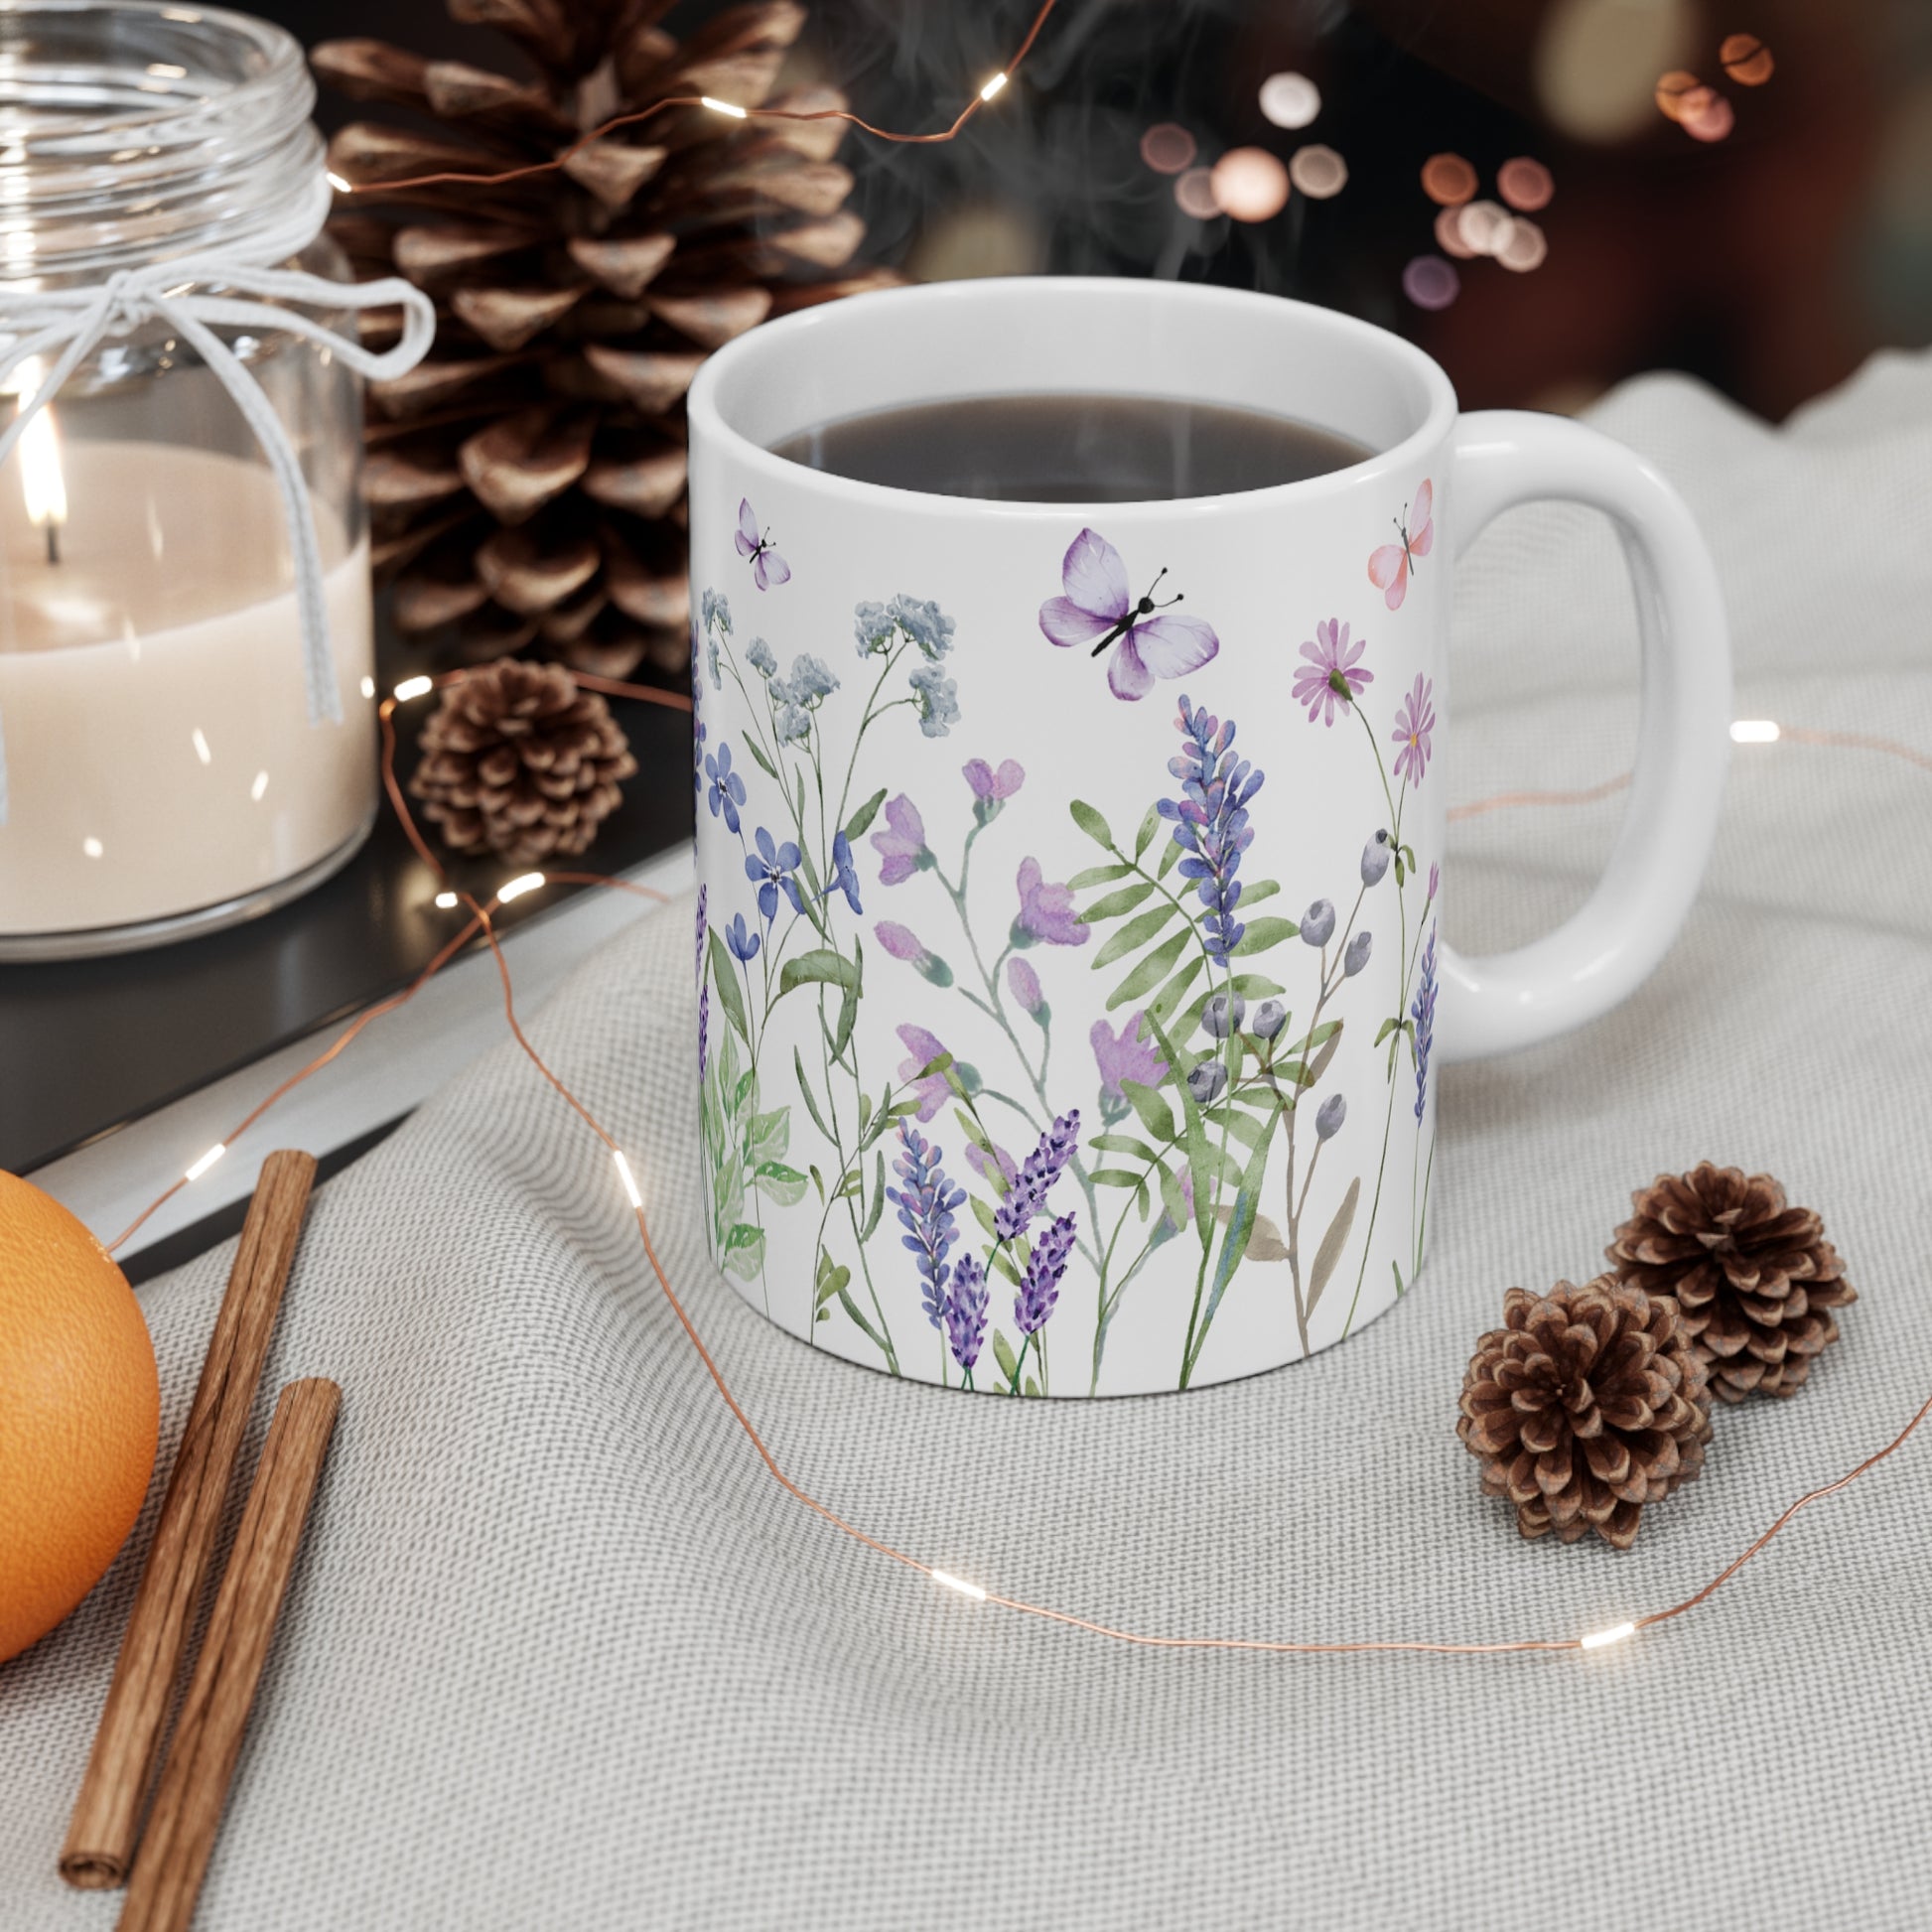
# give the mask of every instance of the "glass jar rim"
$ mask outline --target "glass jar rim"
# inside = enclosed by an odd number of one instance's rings
[[[225,9],[172,4],[172,0],[14,0],[0,11],[0,278],[52,287],[178,255],[246,251],[250,240],[282,231],[316,201],[323,170],[322,138],[310,120],[316,90],[302,48],[291,34],[272,23]]]

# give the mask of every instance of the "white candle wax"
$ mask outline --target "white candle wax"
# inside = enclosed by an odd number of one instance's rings
[[[374,800],[372,634],[367,540],[348,548],[338,517],[318,506],[325,590],[344,723],[310,725],[282,500],[265,468],[209,451],[148,444],[68,442],[62,450],[69,513],[53,563],[43,530],[31,524],[14,463],[0,477],[0,713],[9,770],[9,817],[0,828],[0,938],[126,925],[221,904],[308,869],[353,843],[369,822]]]

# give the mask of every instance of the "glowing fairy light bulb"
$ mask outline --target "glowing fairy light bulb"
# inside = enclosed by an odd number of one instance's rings
[[[733,118],[744,119],[748,118],[748,111],[745,107],[707,95],[700,96],[703,105],[711,110]]]
[[[613,1150],[614,1159],[627,1198],[633,1209],[642,1209],[643,1200],[632,1171],[622,1150]]]
[[[184,1177],[188,1182],[194,1182],[206,1174],[226,1152],[225,1143],[216,1143],[186,1170]]]
[[[397,702],[407,702],[428,693],[434,686],[434,680],[428,675],[419,674],[403,680],[395,686],[393,696]]]
[[[497,898],[499,903],[507,903],[515,898],[540,888],[546,883],[542,872],[530,872],[511,879],[498,890]]]
[[[1781,737],[1781,729],[1777,722],[1770,720],[1736,720],[1729,726],[1729,736],[1734,744],[1759,744],[1776,742]]]
[[[983,101],[990,101],[1008,84],[1008,75],[1003,69],[991,76],[980,89],[979,98]]]
[[[928,1572],[932,1583],[962,1594],[976,1601],[986,1601],[988,1593],[984,1587],[935,1568]]]
[[[1625,1621],[1614,1626],[1586,1635],[1579,1640],[1581,1649],[1592,1650],[1608,1646],[1624,1640],[1636,1634],[1635,1622]]]
[[[353,185],[339,174],[332,170],[326,172],[326,178],[330,185],[336,192],[346,195],[354,192]]]

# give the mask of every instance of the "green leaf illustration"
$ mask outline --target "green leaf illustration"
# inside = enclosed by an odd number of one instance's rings
[[[1149,897],[1157,889],[1151,880],[1140,880],[1106,896],[1084,910],[1079,916],[1083,923],[1096,924],[1119,917],[1132,910]]]
[[[1159,806],[1155,804],[1150,806],[1137,831],[1134,850],[1134,859],[1139,861],[1153,841],[1160,823]]]
[[[1207,965],[1204,957],[1197,952],[1183,961],[1177,972],[1163,986],[1150,1003],[1149,1010],[1165,1025]]]
[[[876,1157],[872,1203],[860,1238],[862,1245],[868,1245],[880,1223],[886,1201],[885,1170],[885,1158],[882,1150]]]
[[[780,972],[780,996],[787,994],[804,984],[829,984],[856,991],[859,986],[859,968],[836,951],[821,948],[809,951],[785,962]]]
[[[1134,868],[1131,864],[1123,862],[1089,868],[1075,874],[1068,882],[1069,887],[1076,891],[1083,891],[1124,878],[1133,872]]]
[[[1192,936],[1191,927],[1183,924],[1177,931],[1148,954],[1110,994],[1106,1003],[1109,1011],[1140,999],[1154,988],[1173,968],[1180,952]]]
[[[883,786],[858,807],[843,828],[849,843],[856,844],[872,824],[887,796],[887,789]]]
[[[1183,855],[1183,849],[1178,843],[1171,840],[1163,850],[1161,859],[1157,869],[1157,878],[1165,880]]]
[[[750,1041],[748,1022],[736,965],[725,945],[718,927],[713,925],[709,937],[709,971],[720,1002],[732,1027],[749,1047]]]
[[[804,1069],[799,1049],[794,1046],[794,1068],[796,1083],[805,1102],[809,1115],[822,1137],[829,1141],[834,1139],[825,1124]]]
[[[1177,1139],[1177,1130],[1171,1110],[1158,1092],[1152,1087],[1130,1080],[1122,1080],[1121,1087],[1142,1123],[1159,1143],[1172,1146]]]
[[[724,1271],[748,1282],[755,1281],[763,1270],[765,1238],[763,1229],[740,1222],[730,1228],[724,1240],[721,1262]]]
[[[1070,800],[1069,811],[1076,825],[1094,841],[1110,851],[1116,849],[1105,817],[1095,808],[1081,799]]]
[[[1360,1176],[1352,1179],[1315,1255],[1311,1270],[1306,1311],[1311,1316],[1344,1250],[1352,1225],[1360,1193]]]
[[[759,745],[756,739],[748,734],[744,742],[758,764],[769,776],[777,780],[778,773]]]
[[[1006,1381],[1011,1383],[1018,1374],[1018,1361],[1011,1346],[1002,1332],[996,1329],[993,1336],[993,1349],[996,1361]]]
[[[1232,949],[1233,956],[1247,957],[1270,949],[1299,934],[1300,928],[1297,922],[1277,916],[1265,916],[1249,921],[1241,939]],[[1242,900],[1244,909],[1248,898],[1245,894]]]
[[[1093,1150],[1129,1155],[1149,1163],[1158,1159],[1154,1149],[1135,1137],[1116,1133],[1103,1133],[1089,1138],[1086,1145]]]
[[[747,1164],[753,1167],[778,1159],[788,1151],[788,1108],[781,1107],[767,1113],[757,1115],[752,1123],[747,1142]]]
[[[1103,944],[1090,962],[1093,969],[1099,970],[1140,949],[1149,942],[1176,915],[1177,909],[1173,902],[1164,898],[1160,904],[1132,919],[1118,930]]]
[[[759,1191],[777,1204],[787,1206],[794,1205],[803,1197],[807,1183],[804,1175],[791,1168],[776,1161],[759,1163],[755,1172],[754,1180]]]

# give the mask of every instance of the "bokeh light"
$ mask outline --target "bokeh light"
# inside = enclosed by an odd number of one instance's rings
[[[1774,70],[1774,61],[1769,49],[1754,34],[1736,33],[1726,37],[1721,45],[1720,58],[1726,73],[1737,84],[1748,86],[1761,85],[1771,77]]]
[[[1328,199],[1338,195],[1347,183],[1348,171],[1343,156],[1324,144],[1309,144],[1296,151],[1289,163],[1289,175],[1295,190],[1311,199]]]
[[[1174,199],[1184,212],[1201,219],[1211,218],[1222,212],[1213,189],[1211,171],[1205,168],[1190,168],[1178,176],[1174,184]]]
[[[1656,84],[1654,98],[1658,110],[1673,121],[1680,120],[1684,101],[1695,92],[1706,91],[1697,75],[1685,69],[1672,69],[1660,75]]]
[[[1716,143],[1727,137],[1734,126],[1734,112],[1729,100],[1712,88],[1698,90],[1695,100],[1688,98],[1680,114],[1680,123],[1685,131],[1701,142]]]
[[[1478,185],[1478,178],[1472,165],[1461,156],[1451,153],[1440,153],[1429,157],[1422,169],[1422,186],[1431,200],[1445,207],[1454,207],[1466,202],[1473,196]]]
[[[1259,90],[1259,104],[1264,117],[1276,126],[1289,129],[1301,129],[1311,123],[1319,113],[1321,102],[1319,91],[1312,81],[1299,72],[1285,71],[1268,76]]]
[[[1405,267],[1402,278],[1403,292],[1413,304],[1426,310],[1439,311],[1447,308],[1456,299],[1460,288],[1459,276],[1451,263],[1438,255],[1426,254],[1415,257]]]
[[[1460,234],[1460,207],[1441,207],[1435,219],[1435,235],[1438,245],[1446,255],[1461,259],[1471,259],[1476,251],[1464,243]]]
[[[1548,254],[1547,237],[1539,224],[1525,217],[1517,216],[1510,221],[1510,233],[1495,253],[1498,261],[1507,269],[1521,273],[1529,272],[1542,265]]]
[[[1657,75],[1687,59],[1700,36],[1694,0],[1553,0],[1543,13],[1531,62],[1534,89],[1551,121],[1565,134],[1587,143],[1615,143],[1640,131],[1651,111]]]
[[[1194,161],[1197,150],[1196,138],[1185,128],[1171,121],[1149,127],[1140,140],[1140,151],[1143,161],[1151,170],[1164,175],[1178,175]]]
[[[1232,149],[1221,156],[1210,172],[1210,187],[1217,206],[1234,219],[1249,223],[1265,221],[1279,213],[1289,199],[1291,183],[1288,168],[1270,151],[1251,146]]]
[[[1545,165],[1529,157],[1518,157],[1505,161],[1498,170],[1497,186],[1500,199],[1515,210],[1526,212],[1540,210],[1551,202],[1554,192],[1553,178]]]
[[[1457,231],[1465,247],[1476,255],[1499,255],[1508,245],[1515,223],[1513,217],[1495,201],[1482,200],[1469,203],[1457,210]]]

